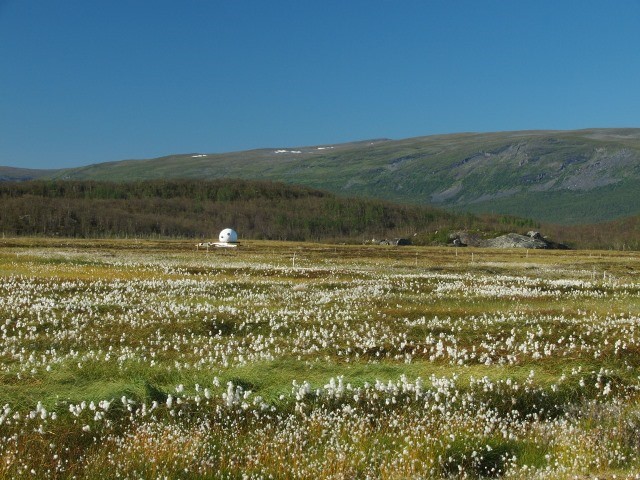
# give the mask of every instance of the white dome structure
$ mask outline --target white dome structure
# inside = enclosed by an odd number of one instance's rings
[[[227,229],[222,230],[219,235],[219,242],[222,243],[237,243],[238,239],[238,235],[237,234],[234,230],[230,228],[225,228]]]

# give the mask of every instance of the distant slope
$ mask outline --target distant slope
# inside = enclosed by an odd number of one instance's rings
[[[635,215],[600,224],[578,225],[574,225],[566,227],[558,225],[542,225],[541,228],[543,232],[553,239],[561,237],[563,242],[580,248],[591,249],[640,250],[640,215]]]
[[[218,178],[265,179],[320,188],[344,195],[376,197],[398,202],[436,205],[459,211],[488,212],[519,215],[539,220],[575,224],[604,221],[640,213],[640,129],[592,129],[576,131],[531,131],[440,135],[399,140],[376,140],[346,144],[308,147],[266,149],[224,154],[196,154],[175,155],[155,159],[106,163],[55,172],[53,178],[112,180],[187,178],[207,179]]]
[[[5,181],[25,181],[32,180],[53,175],[57,171],[53,170],[43,170],[29,169],[10,167],[0,167],[0,182]]]

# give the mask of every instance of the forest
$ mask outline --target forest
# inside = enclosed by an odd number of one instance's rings
[[[398,205],[376,200],[345,198],[313,189],[263,181],[227,180],[200,181],[184,180],[154,181],[124,183],[85,181],[36,181],[13,183],[0,183],[0,230],[5,235],[16,235],[80,237],[176,237],[209,238],[225,227],[234,227],[242,238],[311,241],[334,239],[349,240],[368,238],[375,236],[398,236],[412,234],[416,231],[448,225],[457,215],[430,208]]]
[[[212,239],[223,228],[230,227],[238,231],[241,239],[361,243],[373,239],[409,237],[415,245],[438,245],[447,244],[449,233],[460,230],[472,230],[494,235],[510,232],[524,233],[532,229],[541,230],[555,240],[577,248],[640,249],[640,223],[637,216],[606,224],[567,226],[544,224],[508,215],[487,215],[456,212],[425,206],[392,203],[376,199],[342,196],[310,188],[276,182],[227,179],[222,180],[155,180],[128,182],[42,180],[23,182],[0,182],[0,230],[3,236],[54,236],[80,238],[179,238]]]

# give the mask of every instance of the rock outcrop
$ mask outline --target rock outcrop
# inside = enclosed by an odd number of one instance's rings
[[[545,237],[538,232],[531,231],[526,235],[511,233],[494,238],[488,239],[483,239],[480,235],[463,231],[449,235],[453,246],[466,246],[490,248],[514,248],[537,249],[569,249],[566,245],[557,243],[550,240]]]
[[[535,238],[530,236],[513,233],[508,233],[510,234],[503,235],[496,238],[485,240],[483,246],[490,248],[516,248],[539,249],[544,249],[549,248],[549,244],[542,238]]]

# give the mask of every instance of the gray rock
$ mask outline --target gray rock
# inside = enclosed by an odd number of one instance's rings
[[[411,245],[411,241],[409,239],[405,238],[396,238],[392,239],[384,239],[379,242],[379,245],[391,245],[396,246]]]
[[[516,248],[539,249],[544,249],[549,248],[548,243],[542,239],[532,237],[513,233],[511,233],[492,239],[486,240],[483,242],[485,247],[494,248]]]
[[[492,248],[515,248],[538,249],[569,249],[566,245],[556,243],[547,239],[537,231],[531,231],[526,235],[511,233],[491,239],[483,239],[477,234],[461,231],[450,235],[450,239],[454,246],[466,246]]]
[[[450,239],[455,242],[457,238],[458,242],[457,246],[470,246],[477,247],[482,246],[483,241],[479,235],[471,233],[464,231],[459,231],[461,232],[456,232],[450,235]]]

